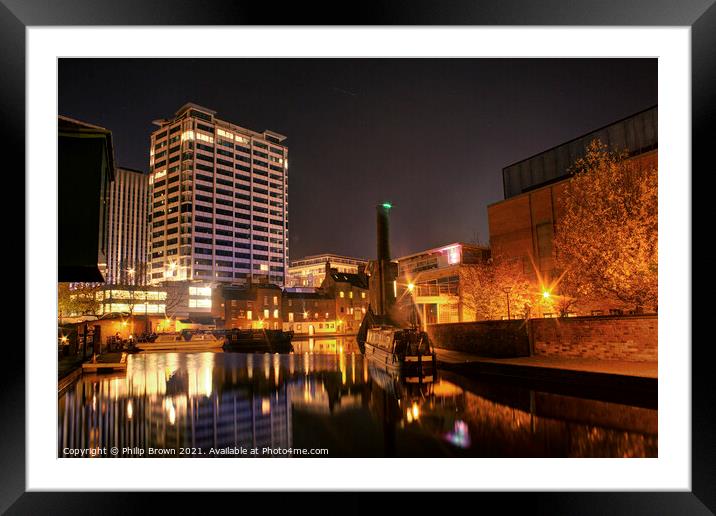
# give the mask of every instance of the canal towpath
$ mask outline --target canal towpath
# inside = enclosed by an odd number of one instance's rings
[[[658,362],[642,362],[537,356],[510,358],[501,358],[485,357],[458,351],[435,348],[439,368],[471,376],[486,376],[521,382],[534,382],[569,385],[578,385],[582,387],[646,391],[655,394],[658,386]]]

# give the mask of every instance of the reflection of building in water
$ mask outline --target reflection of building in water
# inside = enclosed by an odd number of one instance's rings
[[[237,447],[292,447],[291,414],[286,384],[279,382],[278,364],[269,363],[268,369],[260,362],[255,367],[266,370],[266,374],[255,374],[253,383],[247,378],[245,361],[242,375],[223,364],[216,368],[211,353],[196,354],[147,354],[132,357],[126,379],[97,377],[88,381],[80,381],[60,399],[59,447],[61,456],[63,448],[107,447],[132,448],[147,450],[151,447],[201,447],[208,454],[208,448]],[[120,456],[137,456],[125,450]],[[216,377],[222,380],[214,384]]]
[[[137,456],[136,451],[150,448],[211,447],[329,447],[332,456],[437,455],[572,457],[591,456],[614,457],[657,456],[657,410],[535,391],[505,384],[489,384],[444,373],[438,381],[422,385],[400,383],[371,369],[362,355],[354,353],[312,353],[308,351],[286,355],[223,353],[165,353],[132,355],[125,376],[85,376],[59,398],[58,443],[61,457],[63,448],[119,447],[136,450],[121,452],[121,456]],[[439,446],[424,447],[437,442]]]

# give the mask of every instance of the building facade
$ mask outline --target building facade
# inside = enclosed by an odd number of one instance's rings
[[[115,171],[115,180],[109,184],[107,240],[107,257],[106,282],[110,284],[143,285],[147,284],[147,251],[148,175],[139,170],[117,167]]]
[[[333,309],[337,326],[336,333],[353,335],[357,333],[369,305],[369,292],[368,277],[365,272],[365,266],[359,265],[357,273],[340,272],[338,268],[332,268],[326,263],[326,274],[321,289],[327,297],[333,300],[335,304]]]
[[[161,288],[151,287],[139,287],[132,285],[115,285],[108,284],[100,286],[96,294],[96,298],[100,305],[100,315],[105,315],[119,313],[131,315],[143,315],[147,314],[163,316],[166,310],[167,291]]]
[[[154,121],[159,128],[151,134],[149,187],[150,281],[154,284],[169,281],[208,281],[239,284],[266,283],[284,285],[289,254],[288,233],[288,150],[284,142],[286,137],[271,131],[256,132],[217,118],[212,110],[190,103],[178,110],[173,118]]]
[[[212,315],[218,320],[223,320],[224,328],[255,329],[282,329],[286,331],[292,331],[297,335],[356,335],[368,307],[368,281],[364,271],[354,274],[340,272],[324,263],[327,269],[324,280],[320,288],[283,288],[269,284],[254,284],[250,286],[220,285],[213,290]]]
[[[474,315],[465,308],[462,299],[460,271],[462,267],[483,262],[490,258],[490,249],[483,246],[457,242],[448,245],[423,251],[398,259],[398,278],[396,282],[396,297],[400,306],[413,303],[417,311],[418,323],[429,324],[474,321]]]
[[[223,327],[229,329],[282,329],[282,291],[280,287],[270,284],[255,284],[250,286],[220,285],[213,290],[212,315],[217,319],[223,320]]]
[[[488,218],[491,248],[494,255],[521,260],[524,274],[534,285],[536,291],[543,291],[559,277],[553,241],[557,225],[563,213],[560,199],[571,176],[569,170],[575,161],[584,156],[587,145],[597,137],[612,151],[627,151],[629,160],[633,160],[640,166],[657,168],[658,164],[658,140],[657,107],[653,107],[504,168],[503,173],[505,199],[488,206]],[[610,308],[606,305],[598,307],[595,312],[603,313]],[[591,315],[592,310],[588,309],[583,315]]]
[[[331,267],[342,273],[356,274],[361,266],[366,267],[368,262],[367,260],[349,257],[333,254],[322,254],[308,256],[299,260],[292,261],[287,274],[286,286],[291,287],[312,287],[316,288],[320,287],[326,276],[326,262]]]

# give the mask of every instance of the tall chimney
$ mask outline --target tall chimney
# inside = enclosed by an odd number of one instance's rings
[[[376,207],[377,213],[377,260],[380,261],[385,260],[390,261],[389,222],[388,215],[389,215],[389,211],[392,207],[391,203],[384,203]]]
[[[397,265],[391,262],[389,239],[389,221],[388,216],[392,205],[386,202],[377,206],[377,233],[376,237],[377,249],[377,257],[371,268],[372,271],[369,284],[371,306],[375,315],[385,317],[390,315],[395,302],[395,290],[394,283],[397,277]]]

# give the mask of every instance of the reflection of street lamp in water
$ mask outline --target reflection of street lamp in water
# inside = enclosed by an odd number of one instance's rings
[[[506,294],[507,300],[507,319],[509,320],[511,319],[510,308],[510,304],[509,293],[513,287],[509,286],[508,286],[503,288],[503,290]]]

